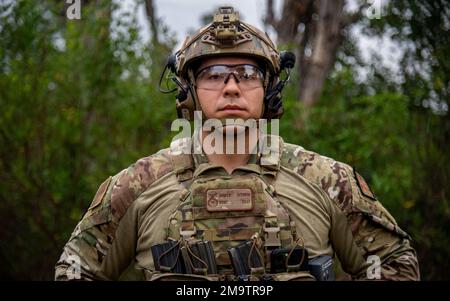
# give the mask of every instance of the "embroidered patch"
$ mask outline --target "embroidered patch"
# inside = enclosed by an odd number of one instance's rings
[[[361,175],[357,172],[355,168],[353,168],[354,176],[356,180],[356,182],[362,194],[363,195],[373,200],[376,200],[376,198],[369,186]]]
[[[206,208],[209,212],[224,211],[247,211],[253,209],[253,202],[252,193],[251,189],[247,188],[243,188],[241,189],[213,189],[207,190],[206,195]]]

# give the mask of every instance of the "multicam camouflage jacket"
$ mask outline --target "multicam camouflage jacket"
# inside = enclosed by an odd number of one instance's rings
[[[311,257],[322,255],[337,256],[344,271],[354,279],[368,279],[368,271],[373,263],[370,259],[376,256],[380,261],[379,280],[419,280],[419,270],[415,250],[411,247],[409,235],[399,228],[395,220],[376,198],[360,174],[353,168],[345,164],[304,149],[296,145],[285,143],[280,139],[281,150],[270,163],[274,172],[273,186],[279,201],[287,210]],[[101,184],[89,208],[71,235],[56,266],[55,280],[66,280],[80,278],[86,280],[106,280],[125,279],[144,280],[155,269],[149,246],[161,243],[167,238],[169,220],[186,193],[186,187],[179,182],[170,149],[164,149],[153,155],[142,159]],[[229,175],[223,167],[209,163],[205,154],[192,154],[195,175]],[[261,172],[261,163],[265,158],[256,155],[251,157],[247,165],[235,169],[231,175],[235,176]]]

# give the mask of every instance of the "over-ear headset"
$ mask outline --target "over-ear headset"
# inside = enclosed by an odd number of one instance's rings
[[[286,73],[286,78],[282,80],[280,79],[275,85],[266,91],[264,99],[264,116],[269,120],[277,117],[279,118],[283,113],[282,101],[282,97],[281,93],[285,85],[289,82],[290,78],[290,73],[295,64],[295,54],[291,52],[283,51],[280,54],[280,73],[284,70]]]
[[[214,17],[213,22],[197,31],[192,37],[186,39],[180,50],[169,56],[159,82],[159,90],[164,93],[179,92],[176,96],[176,106],[179,118],[193,120],[194,110],[201,110],[196,93],[193,62],[198,63],[203,57],[220,56],[245,56],[254,58],[265,64],[266,75],[263,113],[262,117],[268,119],[280,118],[283,114],[282,97],[281,93],[290,78],[290,73],[295,64],[295,55],[291,52],[282,51],[280,54],[275,45],[270,39],[268,35],[255,27],[239,20],[239,14],[231,7],[221,7]],[[165,90],[160,87],[164,76],[166,80]],[[175,83],[176,87],[169,89],[169,82]]]
[[[194,93],[192,85],[189,80],[182,79],[177,71],[176,65],[177,55],[175,54],[170,54],[163,72],[161,75],[159,83],[159,90],[164,93],[171,93],[178,89],[178,93],[176,96],[177,109],[179,118],[185,118],[190,120],[193,112],[183,111],[185,107],[184,102],[188,100],[189,93]],[[285,79],[279,79],[277,83],[273,86],[267,87],[264,98],[264,117],[270,120],[277,117],[279,118],[283,114],[282,99],[281,93],[284,87],[290,81],[290,73],[295,64],[296,58],[294,53],[286,51],[282,51],[280,54],[280,73],[285,71],[286,75]],[[177,88],[173,88],[172,90],[161,90],[161,84],[162,80],[167,70],[173,75],[169,78],[176,84]],[[193,94],[191,97],[195,97]]]

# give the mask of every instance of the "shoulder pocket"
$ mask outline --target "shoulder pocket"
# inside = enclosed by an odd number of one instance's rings
[[[98,210],[94,212],[88,212],[85,217],[81,220],[80,225],[80,231],[86,230],[94,226],[99,225],[110,222],[112,219],[111,215],[111,211],[109,207],[107,207],[100,210]]]
[[[368,200],[362,196],[359,200],[355,201],[353,205],[353,212],[362,214],[366,218],[377,225],[387,230],[395,233],[404,238],[411,239],[409,235],[398,226],[394,219],[389,213],[381,204],[379,201]]]
[[[104,197],[109,187],[112,180],[112,178],[111,176],[100,185],[88,210],[92,210],[99,206],[101,204]]]
[[[80,231],[82,231],[91,228],[91,227],[109,222],[112,218],[111,214],[111,210],[109,202],[104,202],[106,194],[112,182],[112,177],[110,177],[102,183],[96,193],[94,198],[85,215],[82,219],[80,223]]]
[[[363,212],[363,216],[364,214],[368,219],[384,228],[389,231],[393,232],[404,238],[411,240],[411,237],[404,231],[395,223],[390,221],[386,216],[378,216],[372,213]]]
[[[376,200],[372,192],[362,177],[354,171],[353,175],[350,179],[353,192],[352,203],[352,212],[361,214],[376,225],[396,234],[403,238],[411,239],[409,235],[398,226],[394,218],[383,206],[378,200]]]

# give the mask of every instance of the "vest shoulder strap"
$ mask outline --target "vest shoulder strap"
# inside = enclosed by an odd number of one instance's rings
[[[194,167],[194,163],[191,151],[192,142],[191,138],[180,138],[172,142],[170,146],[170,155],[172,164],[177,178],[179,182],[183,184],[188,182],[192,179],[193,175]]]
[[[260,146],[261,158],[260,157],[261,174],[270,180],[274,180],[277,174],[280,169],[281,162],[281,158],[283,151],[284,144],[283,140],[280,136],[274,135],[266,135],[262,141],[262,145]]]

